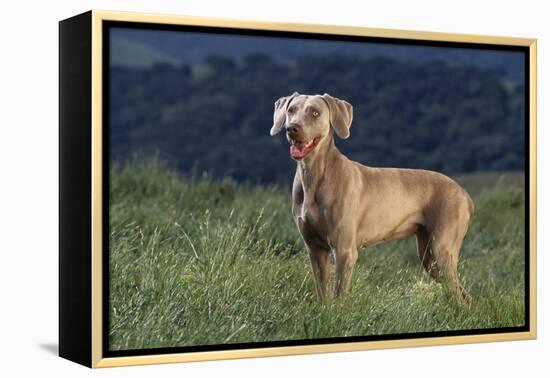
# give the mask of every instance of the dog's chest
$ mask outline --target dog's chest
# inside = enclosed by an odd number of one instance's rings
[[[327,228],[328,214],[321,202],[315,195],[315,193],[309,193],[302,190],[294,193],[293,200],[293,216],[300,232],[305,240],[310,243],[321,244],[328,247],[330,243],[327,239]]]

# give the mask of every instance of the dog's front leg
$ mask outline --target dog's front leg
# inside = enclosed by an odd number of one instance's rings
[[[329,258],[330,254],[329,250],[316,247],[308,247],[310,260],[315,282],[316,291],[319,298],[323,302],[329,300],[328,284],[330,276]]]
[[[349,247],[347,248],[336,248],[334,253],[335,257],[335,278],[334,293],[336,297],[340,297],[348,291],[350,286],[353,269],[357,259],[358,253],[356,248]]]

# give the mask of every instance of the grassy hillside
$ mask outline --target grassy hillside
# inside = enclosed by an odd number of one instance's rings
[[[471,308],[456,302],[421,269],[413,238],[385,244],[362,251],[353,278],[352,290],[342,302],[323,305],[315,298],[308,258],[291,217],[289,193],[279,188],[237,185],[229,180],[215,181],[209,178],[183,178],[153,162],[111,169],[110,218],[110,345],[113,350],[313,338],[518,326],[524,323],[524,206],[522,190],[500,188],[482,190],[475,196],[476,214],[464,244],[460,269],[462,281],[474,298]]]

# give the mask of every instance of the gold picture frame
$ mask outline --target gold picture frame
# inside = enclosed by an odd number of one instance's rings
[[[536,39],[372,28],[328,25],[284,23],[153,14],[93,10],[60,23],[60,223],[60,356],[90,367],[106,367],[275,356],[457,344],[536,339],[536,326],[536,211],[537,207],[536,178],[536,81]],[[105,116],[103,112],[104,37],[103,25],[107,22],[176,25],[332,35],[367,37],[420,41],[456,42],[465,44],[519,46],[528,50],[529,103],[525,106],[529,124],[529,166],[525,168],[529,191],[529,234],[525,236],[529,243],[528,306],[529,310],[528,331],[515,332],[369,341],[362,342],[263,347],[257,348],[106,357],[103,350],[104,342],[103,316],[104,312],[103,281],[106,262],[103,258],[104,238],[103,230],[104,214],[103,190],[105,169],[103,150],[104,137],[102,123]],[[77,166],[70,160],[81,153],[87,154],[86,160]],[[89,122],[89,127],[75,128],[75,122]],[[80,211],[73,206],[84,199]],[[83,146],[87,146],[86,152],[78,151]],[[80,147],[74,145],[76,140],[80,141]],[[82,298],[75,299],[79,292]]]

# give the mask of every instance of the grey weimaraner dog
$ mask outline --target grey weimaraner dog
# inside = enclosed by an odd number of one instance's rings
[[[457,267],[461,246],[474,211],[474,205],[468,193],[451,179],[439,173],[423,170],[368,167],[350,160],[340,153],[334,143],[334,133],[344,139],[349,137],[353,115],[352,106],[347,102],[328,95],[301,95],[296,92],[289,96],[281,98],[275,102],[274,121],[270,134],[274,135],[285,129],[290,146],[290,156],[298,162],[292,190],[292,211],[296,223],[309,252],[317,293],[321,300],[328,300],[329,256],[333,253],[335,264],[334,294],[340,297],[349,287],[353,268],[357,258],[358,248],[416,235],[418,254],[426,271],[438,281],[445,276],[452,292],[462,300],[470,301],[471,297],[459,282]]]

